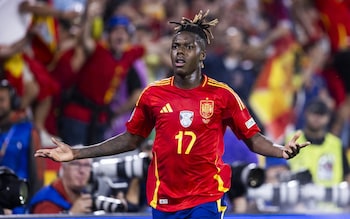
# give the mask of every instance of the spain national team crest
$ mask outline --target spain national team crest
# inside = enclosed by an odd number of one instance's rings
[[[181,125],[185,128],[189,127],[192,123],[194,115],[194,112],[190,111],[180,111],[180,113],[179,117]]]
[[[214,111],[214,102],[215,101],[206,99],[207,100],[201,100],[200,103],[200,114],[202,117],[203,122],[207,124],[208,122],[209,124],[210,119],[213,115]]]

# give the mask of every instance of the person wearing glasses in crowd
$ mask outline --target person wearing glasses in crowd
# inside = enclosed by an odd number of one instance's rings
[[[36,193],[29,203],[29,213],[38,214],[51,214],[60,213],[79,214],[92,213],[92,195],[86,192],[90,177],[92,168],[92,159],[87,159],[75,160],[73,161],[62,163],[59,172],[58,178],[49,185],[44,187]]]

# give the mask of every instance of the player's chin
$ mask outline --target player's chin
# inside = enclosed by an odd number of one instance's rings
[[[176,67],[173,69],[174,73],[174,74],[178,75],[182,76],[181,75],[185,76],[187,73],[185,72],[187,72],[185,68],[181,67]]]

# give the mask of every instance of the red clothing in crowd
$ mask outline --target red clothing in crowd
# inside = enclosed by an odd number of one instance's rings
[[[329,0],[326,1],[322,0],[314,0],[315,6],[318,10],[320,14],[321,24],[324,29],[328,35],[330,40],[331,46],[333,52],[339,51],[341,49],[348,48],[350,44],[349,40],[350,32],[350,14],[349,1]]]
[[[59,84],[52,78],[50,74],[47,70],[46,67],[36,60],[30,57],[27,54],[23,53],[17,57],[17,61],[21,63],[21,66],[26,66],[33,76],[35,81],[39,84],[39,95],[36,99],[40,101],[50,96],[56,95],[59,91]],[[25,68],[23,67],[22,68],[18,67],[17,68],[11,67],[5,67],[5,72],[6,78],[11,84],[11,85],[15,87],[18,95],[22,96],[24,91],[24,85],[23,80]],[[19,68],[22,72],[17,72]]]
[[[73,72],[70,66],[70,60],[73,54],[72,51],[68,51],[60,58],[67,64],[57,65],[59,67],[53,73],[59,80],[64,82],[63,85],[68,87],[71,85],[75,86],[76,90],[79,94],[98,106],[105,106],[110,103],[114,94],[125,77],[129,69],[132,65],[134,61],[143,56],[145,49],[141,46],[134,46],[129,48],[125,51],[120,59],[116,59],[108,49],[98,44],[95,51],[86,61],[81,70],[77,73]],[[84,122],[89,122],[91,117],[91,110],[75,102],[71,102],[64,108],[64,115]],[[100,115],[100,122],[105,122],[106,116],[104,115]],[[63,70],[64,76],[60,75],[60,69]],[[58,64],[62,63],[60,60]]]
[[[64,209],[61,207],[50,201],[43,201],[34,206],[31,213],[36,214],[45,214],[61,213]],[[58,179],[52,183],[53,188],[67,201],[70,203],[72,203],[67,194],[64,188],[63,183],[61,179]]]
[[[331,49],[331,57],[333,60],[337,53],[350,48],[350,43],[349,39],[350,35],[350,0],[314,0],[315,7],[316,7],[320,14],[320,25],[324,30],[328,37],[330,41]],[[350,87],[346,83],[346,78],[349,76],[341,77],[342,73],[332,67],[327,67],[322,73],[327,82],[330,92],[334,98],[337,106],[341,105],[345,99],[346,95],[346,86]],[[347,69],[349,67],[343,67]]]

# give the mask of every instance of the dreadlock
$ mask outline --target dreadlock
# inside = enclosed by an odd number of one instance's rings
[[[214,37],[210,28],[214,26],[218,23],[218,19],[214,19],[214,20],[208,22],[204,19],[208,16],[209,10],[203,15],[203,13],[201,9],[198,14],[196,14],[193,20],[183,17],[181,21],[182,22],[171,21],[170,23],[178,25],[174,28],[174,29],[176,33],[183,32],[181,31],[186,31],[191,32],[196,34],[206,41],[209,45],[210,43],[210,39],[213,39]]]

